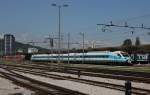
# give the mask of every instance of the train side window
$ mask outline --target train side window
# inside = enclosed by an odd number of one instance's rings
[[[139,56],[136,56],[136,59],[139,59]]]
[[[103,57],[107,58],[110,56],[106,55]]]
[[[140,59],[142,59],[142,56],[140,56]]]

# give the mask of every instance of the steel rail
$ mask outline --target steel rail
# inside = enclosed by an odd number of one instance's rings
[[[81,72],[82,75],[90,76],[99,77],[108,78],[122,80],[128,80],[136,82],[150,83],[150,78],[148,77],[143,77],[131,75],[126,75],[116,74],[112,74],[105,72],[107,73],[103,73],[103,71],[99,73],[97,72],[92,72],[81,69],[77,69],[76,67],[76,69],[72,68],[62,67],[50,67],[46,66],[42,67],[38,67],[37,65],[35,66],[21,65],[5,65],[8,66],[22,67],[24,68],[39,69],[45,71],[51,71],[60,72],[73,74],[77,74],[78,70],[81,70],[82,74]]]
[[[73,81],[87,84],[101,87],[109,88],[122,91],[125,91],[125,89],[124,85],[121,85],[109,83],[103,82],[95,81],[84,79],[70,77],[58,75],[46,73],[37,71],[29,70],[26,69],[26,70],[15,68],[10,69],[13,70],[20,72],[28,73],[41,76],[48,77],[49,78],[60,79]],[[132,92],[133,94],[142,95],[144,93],[150,93],[150,90],[148,89],[139,88],[135,87],[132,87]]]
[[[10,80],[14,81],[14,82],[22,84],[28,87],[31,87],[41,91],[45,93],[47,94],[45,95],[86,95],[86,94],[76,91],[75,91],[65,88],[57,86],[47,83],[40,81],[27,77],[24,76],[14,72],[8,69],[4,69],[6,70],[10,72],[10,73],[5,72],[1,71],[0,72],[2,74],[7,78]]]

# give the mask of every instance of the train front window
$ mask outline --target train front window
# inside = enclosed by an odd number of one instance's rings
[[[120,57],[122,56],[120,54],[116,54]]]

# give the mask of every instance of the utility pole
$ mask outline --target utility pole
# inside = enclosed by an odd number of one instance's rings
[[[54,38],[52,36],[51,38],[49,34],[49,37],[46,38],[46,40],[49,40],[49,45],[50,53],[48,54],[51,54],[51,58],[53,58],[53,52],[54,42]],[[54,60],[51,60],[51,64],[53,61]]]
[[[84,37],[85,37],[84,33],[82,34],[83,38],[83,59],[82,63],[84,64],[84,59],[85,61],[84,55],[84,51],[85,53],[84,48]]]
[[[68,64],[70,63],[69,56],[70,58],[70,53],[69,55],[70,51],[70,33],[68,33]]]
[[[82,49],[82,64],[84,64],[85,58],[84,59],[84,54],[85,50],[84,45],[85,34],[83,32],[79,34],[82,36],[82,46],[83,44]]]

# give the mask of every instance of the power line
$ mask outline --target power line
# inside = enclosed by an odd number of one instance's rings
[[[133,35],[135,29],[139,29],[150,30],[150,28],[149,27],[145,27],[142,23],[140,26],[132,26],[127,24],[129,23],[125,22],[124,25],[121,25],[113,24],[111,20],[109,24],[97,24],[98,26],[102,26],[102,32],[108,31],[109,30],[105,27],[111,27],[124,28],[132,29],[131,33],[132,32]],[[110,29],[109,31],[111,31]]]

